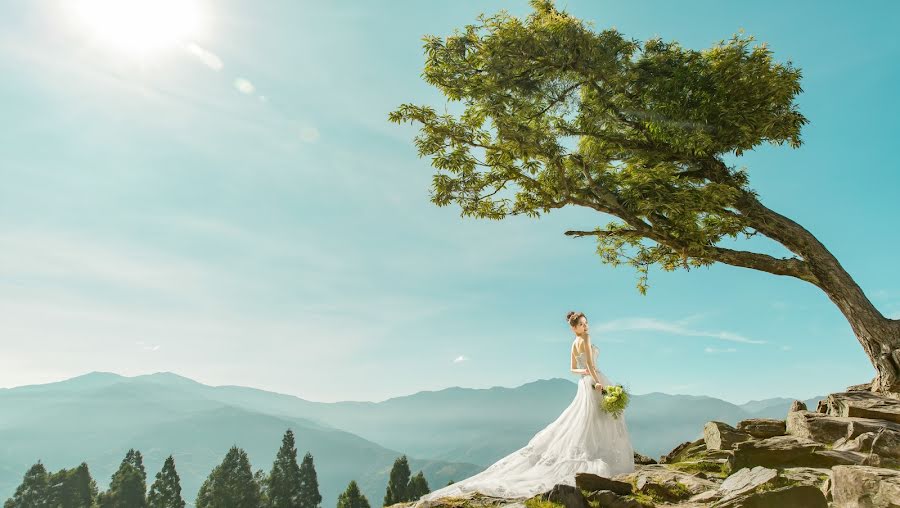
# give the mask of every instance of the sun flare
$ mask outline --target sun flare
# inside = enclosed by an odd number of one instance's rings
[[[90,35],[110,48],[137,54],[147,54],[185,44],[198,35],[202,27],[202,12],[196,0],[67,0],[68,16]]]

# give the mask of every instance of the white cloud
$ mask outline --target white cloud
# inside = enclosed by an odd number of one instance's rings
[[[224,66],[223,62],[217,55],[206,49],[194,43],[191,43],[185,46],[187,53],[194,57],[207,66],[216,71],[220,71]]]
[[[680,322],[668,322],[652,318],[623,318],[606,322],[590,327],[595,331],[609,332],[628,331],[659,331],[681,336],[710,337],[725,341],[753,344],[764,344],[768,342],[745,337],[739,334],[727,331],[706,331],[687,328]]]
[[[244,78],[236,78],[234,81],[234,87],[241,93],[249,95],[255,92],[256,88],[250,81]]]
[[[300,131],[299,136],[301,140],[308,143],[312,143],[316,142],[320,138],[320,134],[317,128],[313,127],[303,127]]]
[[[469,360],[469,358],[463,355],[461,355],[459,356],[453,360],[453,363],[461,363]]]
[[[734,348],[720,348],[706,347],[704,350],[705,353],[713,354],[724,353],[733,353],[738,351]]]
[[[782,347],[781,345],[781,350],[786,351],[788,351],[792,349],[792,347],[788,345],[783,345]]]

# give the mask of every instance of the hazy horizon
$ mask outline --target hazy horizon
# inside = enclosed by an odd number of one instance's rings
[[[479,390],[484,389],[498,388],[515,389],[530,383],[560,379],[572,382],[573,388],[577,385],[575,378],[569,379],[562,377],[543,378],[525,382],[514,386],[495,385],[489,386],[461,386],[457,385],[434,389],[417,391],[392,395],[380,400],[347,399],[335,400],[322,400],[312,399],[301,394],[273,391],[247,385],[221,384],[209,384],[176,372],[166,371],[158,371],[127,375],[109,371],[92,371],[78,375],[45,383],[29,384],[5,387],[0,387],[0,389],[12,389],[61,382],[93,374],[111,374],[128,379],[145,376],[150,376],[160,374],[172,374],[210,387],[237,386],[292,396],[311,402],[329,403],[348,402],[369,402],[378,403],[393,399],[414,395],[419,393],[436,392],[455,388]],[[818,393],[805,396],[796,397],[789,394],[778,394],[758,399],[752,399],[741,402],[715,397],[720,400],[739,406],[758,401],[780,398],[792,398],[801,401],[828,394]],[[648,392],[632,392],[636,395],[646,395],[656,393],[668,395],[704,397],[713,397],[703,394],[674,393],[655,391]]]

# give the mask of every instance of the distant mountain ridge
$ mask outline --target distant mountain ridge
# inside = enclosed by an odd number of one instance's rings
[[[313,452],[325,505],[333,505],[339,492],[354,478],[371,502],[380,502],[393,460],[402,454],[408,455],[413,473],[422,468],[432,490],[475,473],[527,442],[538,431],[554,420],[572,400],[577,386],[572,380],[557,378],[538,380],[514,388],[498,387],[483,389],[452,387],[434,391],[423,391],[378,402],[313,402],[298,397],[239,386],[208,386],[168,371],[126,378],[109,372],[94,372],[59,382],[0,390],[0,442],[14,443],[0,452],[0,501],[11,495],[27,467],[40,458],[49,469],[72,467],[85,460],[102,488],[128,448],[141,449],[151,478],[169,453],[174,454],[187,501],[193,501],[198,486],[233,443],[246,449],[255,469],[269,470],[283,432],[290,426],[297,436],[298,455]],[[634,395],[626,416],[635,450],[656,458],[681,442],[698,438],[697,431],[708,420],[719,420],[733,425],[741,419],[762,416],[784,417],[792,399],[776,398],[736,405],[713,397],[653,393]],[[806,401],[814,408],[820,396]]]
[[[391,465],[404,452],[390,449],[355,435],[311,419],[255,410],[253,406],[267,406],[269,399],[279,400],[288,397],[301,405],[307,402],[293,397],[237,387],[210,387],[170,372],[131,377],[108,373],[88,373],[65,381],[0,390],[0,497],[0,502],[11,496],[27,468],[40,459],[49,470],[73,467],[85,460],[100,488],[107,488],[110,477],[129,448],[140,449],[151,482],[169,454],[174,455],[185,499],[193,504],[199,486],[233,444],[247,450],[253,469],[269,471],[285,430],[292,428],[295,434],[299,460],[309,450],[313,455],[324,505],[332,506],[351,480],[356,480],[362,492],[371,499],[381,501]],[[450,479],[468,476],[480,470],[480,466],[423,459],[409,455],[409,463],[413,473],[421,469],[429,479],[446,484]],[[248,397],[246,393],[258,394],[255,403]]]

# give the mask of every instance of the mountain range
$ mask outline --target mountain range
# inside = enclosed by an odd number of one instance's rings
[[[299,458],[308,451],[313,455],[324,506],[333,506],[351,479],[355,480],[373,505],[380,505],[394,459],[406,454],[413,474],[422,470],[432,490],[479,472],[498,459],[524,445],[538,431],[554,420],[573,399],[577,385],[571,380],[557,378],[535,381],[514,388],[498,387],[479,389],[455,387],[392,398],[381,402],[313,402],[294,396],[237,386],[208,386],[169,372],[129,377],[103,372],[94,372],[59,382],[0,389],[0,501],[11,496],[27,468],[39,459],[51,471],[87,462],[101,489],[106,489],[110,477],[130,447],[142,451],[150,484],[169,453],[174,456],[186,501],[192,504],[199,486],[233,444],[245,448],[255,469],[269,470],[285,429],[293,429]],[[656,458],[681,442],[696,439],[705,421],[717,420],[732,424],[749,417],[784,418],[792,399],[782,397],[736,405],[713,397],[653,393],[633,395],[625,415],[635,451]],[[823,397],[805,400],[812,408]]]

